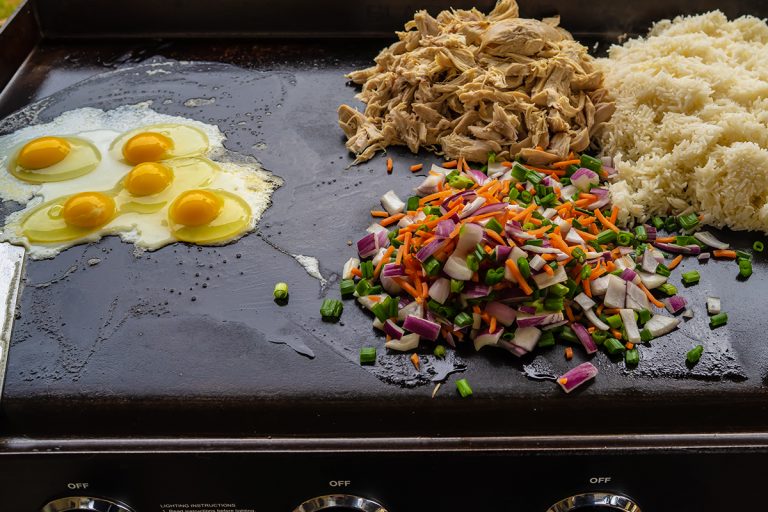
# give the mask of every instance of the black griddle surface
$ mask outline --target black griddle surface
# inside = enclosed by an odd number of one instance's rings
[[[227,137],[226,149],[257,159],[284,182],[254,233],[224,248],[200,248],[178,244],[136,257],[131,246],[113,237],[96,244],[75,247],[48,261],[29,261],[2,400],[2,429],[19,433],[182,433],[284,435],[492,434],[683,431],[760,429],[767,426],[765,380],[768,358],[765,295],[768,271],[764,256],[755,261],[755,273],[747,283],[737,283],[735,263],[706,263],[701,285],[683,291],[697,315],[677,332],[641,348],[641,365],[633,371],[599,353],[593,361],[602,371],[593,384],[566,397],[554,383],[526,378],[523,369],[556,374],[579,362],[565,363],[561,346],[521,361],[502,351],[463,349],[456,359],[441,364],[424,351],[422,373],[417,373],[405,356],[383,355],[383,339],[371,329],[369,316],[349,300],[340,324],[322,323],[318,309],[323,297],[338,298],[338,274],[344,261],[356,252],[347,243],[361,237],[380,196],[390,188],[405,198],[424,175],[407,172],[411,164],[438,162],[434,155],[390,150],[397,171],[388,177],[382,156],[353,168],[334,112],[340,103],[357,104],[343,73],[367,65],[384,42],[379,40],[341,41],[147,41],[59,42],[39,45],[0,98],[0,133],[11,132],[30,120],[45,123],[65,111],[83,107],[109,108],[151,100],[153,109],[218,125]],[[476,395],[465,401],[456,395],[453,374],[432,400],[433,376],[463,367]],[[708,294],[720,296],[730,319],[728,326],[710,332],[703,301]],[[329,284],[323,288],[289,254],[315,256]],[[292,295],[287,306],[276,305],[270,296],[275,281],[289,281]],[[362,345],[380,346],[377,366],[361,367],[356,361]],[[699,342],[707,348],[700,364],[691,369],[684,364],[684,353]],[[721,233],[738,248],[751,246],[751,235]],[[185,100],[215,97],[215,103],[187,108]],[[691,259],[672,275],[677,285],[680,272],[699,267]],[[10,112],[31,103],[32,107],[14,115]]]

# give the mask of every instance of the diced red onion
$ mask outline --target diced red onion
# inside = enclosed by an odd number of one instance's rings
[[[562,251],[558,249],[553,247],[549,247],[528,245],[523,245],[522,249],[526,251],[531,253],[542,254],[562,254]]]
[[[524,313],[519,313],[516,320],[518,327],[528,327],[541,326],[562,321],[564,317],[562,312],[552,312],[554,313],[540,314],[535,314],[531,315]]]
[[[594,187],[588,192],[595,195],[599,198],[590,204],[588,208],[593,209],[601,208],[608,204],[610,200],[609,192],[607,189]]]
[[[367,227],[366,230],[367,233],[374,233],[372,234],[378,233],[383,231],[388,233],[388,229],[385,227],[376,222],[374,222]]]
[[[603,168],[607,166],[613,166],[613,158],[610,156],[602,156],[601,158],[600,156],[601,163],[602,161]]]
[[[480,186],[484,185],[489,179],[487,175],[480,171],[471,169],[465,172]]]
[[[444,338],[447,344],[452,347],[456,349],[456,344],[453,336],[451,332],[446,332]]]
[[[675,329],[679,325],[680,321],[679,319],[660,315],[655,315],[644,325],[644,329],[648,329],[652,336],[657,337],[668,333]]]
[[[491,333],[486,330],[479,334],[473,341],[474,347],[477,352],[483,347],[487,345],[497,346],[500,339],[504,331],[503,329],[499,328],[495,333]]]
[[[533,276],[533,279],[539,289],[542,290],[556,284],[564,282],[569,279],[563,266],[559,266],[552,275],[545,273],[538,274]]]
[[[438,192],[438,186],[445,181],[445,176],[441,174],[437,175],[429,174],[424,180],[415,190],[418,194],[424,196]]]
[[[585,315],[592,325],[599,330],[604,331],[609,331],[610,326],[601,321],[593,309],[585,310]]]
[[[505,262],[510,254],[512,249],[510,247],[502,245],[496,246],[496,262],[500,264]]]
[[[663,301],[667,310],[671,313],[675,314],[677,313],[686,307],[687,303],[686,299],[679,295],[675,295],[665,299]]]
[[[606,174],[607,177],[611,177],[616,176],[617,172],[615,168],[609,165],[604,165],[603,164],[602,169]]]
[[[378,249],[376,237],[375,233],[370,233],[358,241],[357,244],[358,253],[361,258],[367,258],[376,254]]]
[[[654,273],[639,272],[638,274],[640,278],[643,285],[650,290],[657,288],[666,282],[667,278],[658,274]]]
[[[506,341],[502,339],[499,343],[502,348],[504,348],[517,357],[521,357],[527,355],[528,351],[521,347],[510,342]]]
[[[592,296],[600,296],[605,295],[607,290],[609,281],[607,274],[592,281],[591,285]]]
[[[706,245],[720,250],[728,249],[730,245],[719,240],[710,233],[705,231],[700,232],[694,233],[694,237]]]
[[[642,341],[638,327],[635,318],[635,312],[630,309],[621,309],[619,313],[626,332],[628,341],[635,343],[639,343]]]
[[[344,265],[342,275],[342,279],[354,279],[354,274],[352,274],[352,270],[358,268],[360,264],[360,260],[352,256]]]
[[[534,236],[527,233],[522,227],[519,222],[515,221],[508,221],[505,227],[505,233],[509,236],[521,239],[532,239],[537,238]]]
[[[468,217],[472,215],[484,205],[487,200],[483,197],[476,197],[472,202],[464,206],[464,207],[459,213],[459,218],[464,218]]]
[[[508,208],[508,204],[502,202],[483,206],[474,212],[475,216],[483,215],[489,213],[502,211]]]
[[[576,335],[579,339],[588,355],[597,352],[598,348],[596,344],[587,330],[583,325],[577,322],[571,323],[571,327]]]
[[[561,387],[566,393],[570,393],[570,392],[594,378],[598,373],[598,369],[589,362],[585,362],[570,370],[557,379],[557,381]]]
[[[393,190],[390,190],[381,197],[381,203],[384,208],[390,215],[394,215],[403,211],[406,205],[397,195]]]
[[[483,240],[484,232],[483,228],[477,224],[471,223],[467,223],[462,226],[457,245],[453,255],[463,257],[475,249],[476,245],[480,243]]]
[[[442,247],[446,243],[444,239],[437,239],[432,241],[418,251],[415,258],[421,262],[425,261]]]
[[[528,352],[531,352],[536,346],[541,335],[541,331],[537,328],[532,326],[530,327],[519,327],[516,331],[512,343],[524,349]]]
[[[462,198],[463,201],[472,200],[478,195],[472,190],[468,190],[466,191],[460,192],[446,198],[441,204],[441,208],[448,212],[448,205],[455,201],[458,198]]]
[[[574,185],[567,185],[560,190],[560,194],[563,199],[564,200],[568,199],[568,200],[579,191],[578,190]]]
[[[544,260],[541,256],[537,255],[536,254],[529,262],[529,267],[534,270],[537,271],[541,270],[542,267],[546,264],[546,260]]]
[[[377,249],[389,247],[390,243],[388,236],[389,232],[385,230],[386,231],[380,231],[375,234],[376,237]]]
[[[675,244],[655,242],[652,244],[659,249],[672,253],[682,254],[687,255],[697,255],[701,253],[701,249],[700,246],[692,244],[690,245],[682,246]]]
[[[440,326],[438,323],[412,315],[408,315],[404,321],[403,328],[411,332],[415,333],[424,338],[431,341],[435,341],[438,338],[440,330]]]
[[[403,267],[394,263],[384,264],[380,278],[381,285],[387,292],[393,295],[398,295],[402,290],[399,284],[395,280],[395,278],[405,277],[405,273]]]
[[[530,301],[530,297],[523,292],[519,287],[510,288],[502,289],[497,296],[497,300],[501,302],[508,303],[516,303]],[[535,307],[534,310],[535,313]]]
[[[710,259],[711,255],[711,254],[707,252],[703,252],[697,256],[698,261],[702,262],[706,262]]]
[[[573,300],[580,306],[583,311],[587,311],[596,305],[596,302],[594,301],[588,296],[584,292],[580,292]]]
[[[646,232],[648,242],[653,242],[656,240],[657,236],[657,229],[653,226],[647,224],[643,224]]]
[[[562,235],[567,236],[571,231],[571,223],[559,216],[557,216],[553,221],[559,228]],[[579,236],[575,231],[576,236]],[[580,243],[578,242],[571,242],[574,243]]]
[[[491,287],[480,283],[468,282],[466,284],[462,294],[465,298],[470,299],[477,299],[482,298],[488,296],[491,291]]]
[[[400,339],[404,334],[404,330],[400,327],[393,321],[391,319],[387,319],[384,323],[383,328],[384,332],[390,336],[395,339]]]
[[[393,339],[385,343],[385,347],[389,349],[400,351],[407,351],[415,349],[418,347],[420,338],[418,334],[410,334],[404,335],[399,339]]]
[[[512,308],[500,302],[490,302],[486,305],[485,312],[491,316],[496,318],[498,322],[505,326],[509,326],[513,324],[518,313]]]
[[[646,249],[643,253],[641,261],[641,266],[644,271],[651,273],[655,273],[659,263],[655,258],[650,250]]]
[[[571,183],[575,185],[580,191],[585,192],[589,191],[590,186],[599,184],[599,177],[597,173],[589,169],[582,167],[575,171],[571,178]]]
[[[463,281],[467,281],[471,279],[474,273],[473,271],[468,268],[465,260],[453,253],[447,260],[443,268],[443,272],[452,278]]]
[[[439,237],[447,237],[451,235],[454,230],[456,226],[455,222],[449,219],[439,221],[435,229],[435,235]]]
[[[633,282],[627,282],[627,293],[625,303],[625,307],[636,311],[639,311],[645,309],[650,309],[650,304],[647,296],[643,290]]]
[[[711,315],[719,314],[721,311],[721,302],[720,298],[716,297],[707,297],[706,302],[707,312]]]
[[[429,292],[428,293],[430,297],[442,305],[451,293],[450,284],[450,280],[443,277],[439,277],[429,288]]]
[[[398,320],[403,321],[409,316],[423,317],[423,305],[416,301],[412,301],[406,305],[401,308],[398,312]]]
[[[629,268],[625,268],[621,274],[620,277],[626,281],[632,281],[637,277],[637,273],[633,270]]]
[[[518,309],[521,313],[530,314],[532,315],[536,313],[536,308],[532,306],[521,305]]]
[[[626,286],[626,282],[612,274],[608,274],[608,287],[605,294],[604,303],[606,307],[613,308],[625,308]]]
[[[552,330],[553,329],[569,323],[569,322],[566,318],[565,320],[558,322],[550,324],[544,326],[540,326],[542,331]]]
[[[383,266],[382,271],[382,276],[391,277],[405,277],[405,271],[403,266],[395,263],[388,263]]]
[[[683,311],[682,316],[685,318],[689,319],[694,318],[694,312],[692,309],[688,308],[687,308]]]
[[[621,246],[617,249],[619,249],[619,253],[623,256],[627,256],[633,253],[634,253],[634,249],[631,247],[627,247]]]

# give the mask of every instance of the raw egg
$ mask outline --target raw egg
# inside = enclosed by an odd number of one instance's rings
[[[175,158],[202,155],[209,150],[209,140],[205,132],[192,126],[180,124],[158,124],[143,127],[132,130],[119,136],[111,146],[110,151],[117,159],[121,159],[131,165],[135,165],[146,162],[157,162]]]
[[[7,168],[12,175],[21,180],[31,183],[42,183],[69,180],[92,172],[100,163],[101,155],[98,149],[92,144],[84,139],[73,137],[45,136],[28,141],[18,148],[14,156],[9,160]]]
[[[202,189],[204,190],[190,190],[184,193],[176,199],[169,210],[168,219],[174,237],[179,240],[199,244],[211,244],[233,239],[247,231],[249,226],[252,213],[248,203],[237,195],[223,190]]]

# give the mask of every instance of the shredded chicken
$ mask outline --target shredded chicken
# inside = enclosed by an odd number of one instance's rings
[[[357,156],[356,163],[368,160],[378,151],[392,145],[405,145],[415,154],[422,146],[453,158],[462,157],[471,161],[485,161],[489,152],[508,159],[521,155],[533,165],[565,159],[571,151],[580,152],[588,147],[591,139],[614,112],[614,105],[603,88],[603,77],[584,46],[573,40],[571,34],[558,26],[558,17],[541,20],[520,19],[516,0],[500,0],[488,16],[475,9],[443,11],[435,18],[420,10],[398,35],[399,41],[381,51],[375,60],[376,65],[347,75],[354,83],[362,85],[362,90],[356,97],[366,104],[364,114],[346,104],[338,108],[339,123],[348,139],[346,147]]]

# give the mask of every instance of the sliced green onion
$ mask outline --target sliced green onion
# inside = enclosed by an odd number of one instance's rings
[[[369,279],[373,278],[374,274],[374,267],[372,261],[364,261],[360,263],[360,268],[363,279]]]
[[[665,224],[663,219],[662,218],[657,216],[658,217],[653,217],[651,220],[652,225],[658,230],[663,228]]]
[[[346,298],[351,296],[354,292],[356,286],[354,281],[350,279],[345,279],[340,282],[340,288],[341,296]]]
[[[491,218],[486,224],[485,226],[486,228],[496,232],[497,233],[501,234],[504,228],[503,227],[495,218]]]
[[[385,322],[389,317],[389,309],[388,304],[384,304],[384,301],[380,301],[371,307],[372,312],[380,322]]]
[[[626,247],[632,245],[634,237],[630,232],[620,231],[617,236],[617,241],[618,245]]]
[[[360,360],[360,364],[374,364],[376,360],[377,355],[377,351],[375,347],[361,347],[359,354]]]
[[[673,296],[673,295],[677,294],[677,288],[673,285],[669,283],[665,283],[656,288],[660,291],[669,296]]]
[[[686,359],[690,364],[695,365],[700,359],[702,355],[704,348],[702,345],[698,345],[686,353]]]
[[[446,347],[443,345],[437,345],[433,351],[433,354],[437,357],[441,359],[445,357],[446,353]]]
[[[570,327],[566,326],[562,326],[559,333],[559,337],[565,341],[575,343],[580,342],[574,331]]]
[[[538,204],[542,206],[548,207],[553,205],[555,202],[557,198],[555,194],[553,193],[549,193],[538,200]]]
[[[430,299],[427,304],[428,308],[440,315],[447,318],[450,318],[457,314],[455,308],[449,305],[444,305],[439,303],[433,299]]]
[[[663,264],[659,264],[656,270],[656,274],[666,277],[670,277],[671,273],[671,271],[667,266]]]
[[[627,366],[637,366],[639,363],[639,353],[638,349],[634,348],[630,350],[627,350],[625,354],[625,362]]]
[[[681,274],[682,282],[686,285],[691,285],[699,283],[700,279],[700,272],[693,270],[695,271],[686,272]]]
[[[431,256],[425,260],[423,264],[423,268],[428,276],[436,276],[439,272],[442,266],[441,262],[434,257],[435,256]]]
[[[544,306],[545,310],[550,311],[562,311],[564,308],[564,298],[557,298],[553,297],[551,298],[547,298],[544,302]]]
[[[684,230],[689,230],[695,228],[699,223],[698,215],[694,213],[689,213],[689,214],[678,216],[677,220]]]
[[[520,195],[520,191],[516,188],[511,186],[508,197],[512,201],[516,200],[519,196]]]
[[[586,260],[586,255],[584,251],[579,247],[575,247],[571,252],[571,256],[580,263],[582,263]]]
[[[603,331],[600,331],[596,330],[591,335],[594,341],[597,345],[602,345],[606,340],[609,336],[607,332]]]
[[[343,305],[341,301],[334,299],[325,299],[322,304],[320,309],[320,313],[323,320],[335,322],[339,319],[343,311]]]
[[[417,196],[412,196],[408,198],[406,206],[407,211],[417,211],[420,205],[420,198]]]
[[[752,264],[750,260],[743,259],[738,262],[739,270],[739,275],[744,278],[750,277],[753,273]]]
[[[755,252],[763,252],[765,247],[763,242],[761,241],[755,241],[752,247]]]
[[[640,331],[640,333],[641,341],[646,343],[651,341],[654,337],[650,331],[649,329],[645,328]]]
[[[613,315],[606,318],[606,322],[610,327],[614,329],[618,329],[623,325],[621,317],[619,314],[615,314],[617,315]]]
[[[461,189],[466,189],[474,186],[475,182],[470,178],[466,176],[460,175],[455,175],[457,176],[448,177],[447,180],[449,184],[452,188]]]
[[[669,216],[664,222],[664,226],[667,231],[671,232],[677,230],[679,227],[679,223],[676,217],[672,216]]]
[[[526,257],[520,257],[517,261],[517,265],[519,270],[522,277],[526,279],[531,276],[530,267],[529,263]]]
[[[651,317],[651,312],[647,309],[643,309],[639,311],[638,316],[638,320],[641,325],[643,325],[649,321]]]
[[[635,237],[638,241],[643,242],[647,241],[647,232],[644,226],[640,225],[635,228]]]
[[[396,229],[388,233],[387,237],[392,245],[397,248],[398,247],[404,243],[396,239],[399,235],[399,229]]]
[[[727,324],[728,318],[727,313],[723,312],[710,317],[710,327],[713,329]]]
[[[620,341],[615,338],[610,337],[604,342],[604,346],[610,355],[614,355],[624,351],[626,348]]]
[[[490,164],[494,164],[496,161],[496,154],[493,152],[489,152],[487,158],[487,163]]]
[[[464,281],[453,279],[451,279],[451,292],[454,293],[459,293],[464,289],[464,285],[465,285]]]
[[[602,169],[602,161],[598,159],[585,154],[582,154],[580,158],[580,163],[581,167],[587,168],[599,174]]]
[[[555,340],[553,332],[550,330],[548,331],[544,331],[541,335],[537,344],[537,347],[543,348],[555,345]]]
[[[528,169],[523,166],[516,161],[513,165],[511,173],[512,178],[519,182],[523,182],[527,180]]]
[[[689,245],[702,245],[699,240],[692,236],[683,235],[675,236],[675,243],[682,246]]]
[[[468,268],[473,272],[474,272],[478,271],[479,267],[479,260],[475,254],[469,254],[466,259],[466,263]]]
[[[453,323],[456,325],[463,328],[473,324],[473,316],[465,312],[462,312],[455,316]]]
[[[588,279],[591,276],[592,270],[591,266],[587,265],[586,265],[581,269],[580,276],[582,280]]]
[[[491,286],[500,283],[504,279],[505,271],[505,267],[501,267],[496,269],[489,269],[486,273],[484,280],[485,284]]]
[[[526,203],[530,203],[532,199],[532,195],[526,190],[521,191],[521,192],[519,197],[522,202]]]
[[[615,232],[611,230],[605,230],[597,235],[597,242],[602,245],[614,242],[618,238]]]
[[[472,395],[472,390],[469,384],[466,379],[461,379],[456,382],[456,386],[458,391],[462,397],[462,398],[466,398]]]
[[[275,286],[273,291],[273,295],[276,300],[284,300],[288,298],[289,292],[288,284],[284,282],[278,282]]]
[[[570,289],[562,284],[558,283],[553,285],[548,288],[549,294],[558,297],[565,297]]]
[[[539,173],[535,171],[529,170],[526,177],[527,181],[534,185],[536,185],[540,183],[543,179],[543,178]]]

